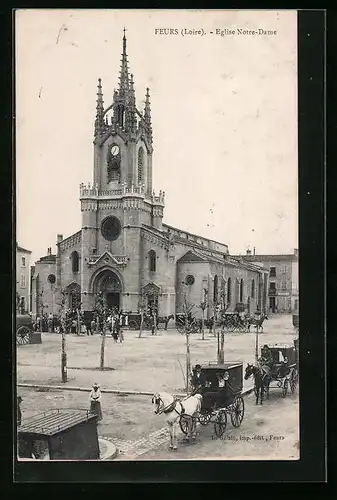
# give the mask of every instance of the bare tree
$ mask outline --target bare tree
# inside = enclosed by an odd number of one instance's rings
[[[44,291],[42,287],[40,294],[39,292],[39,306],[38,310],[40,311],[40,330],[42,333],[43,329],[43,321],[44,311],[45,305],[43,299]]]
[[[103,294],[104,293],[100,292],[95,295],[95,312],[98,318],[98,322],[101,326],[102,330],[101,331],[101,340],[100,361],[100,370],[104,370],[105,346],[106,337],[107,323],[107,313],[108,313]]]
[[[189,304],[185,295],[183,303],[183,311],[185,319],[185,324],[184,331],[186,339],[186,393],[189,393],[190,379],[191,369],[190,346],[190,329],[188,323],[188,317],[189,313],[193,310],[194,304]]]
[[[61,301],[60,318],[62,334],[61,341],[61,372],[62,382],[65,383],[67,382],[67,366],[66,331],[66,317],[67,313],[66,308],[66,292],[62,289],[61,291],[62,297]]]
[[[207,302],[208,295],[208,291],[205,287],[203,290],[203,300],[198,307],[201,309],[202,313],[202,323],[201,327],[202,333],[202,340],[206,339],[205,338],[204,333],[205,335],[205,310],[207,309],[208,305],[208,300]]]
[[[139,336],[137,337],[141,338],[142,333],[143,329],[144,318],[144,314],[146,310],[146,300],[144,295],[142,293],[142,295],[138,303],[138,310],[139,308],[141,318]]]

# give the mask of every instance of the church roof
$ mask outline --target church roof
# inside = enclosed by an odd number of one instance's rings
[[[32,253],[31,251],[24,248],[18,245],[18,243],[16,243],[16,247],[17,251],[31,254]]]
[[[51,254],[42,257],[36,262],[38,263],[42,262],[45,263],[55,263],[56,261],[56,256],[55,254]]]

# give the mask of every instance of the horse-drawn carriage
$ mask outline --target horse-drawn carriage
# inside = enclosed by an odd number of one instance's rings
[[[16,323],[15,327],[16,337],[16,341],[18,345],[42,343],[41,334],[40,332],[33,332],[33,322],[31,316],[28,314],[19,315],[16,315]]]
[[[278,388],[282,389],[282,394],[284,398],[288,393],[289,387],[292,393],[294,393],[298,383],[298,339],[295,339],[293,345],[285,344],[279,344],[269,345],[268,348],[271,353],[273,360],[269,373],[267,374],[263,372],[263,367],[259,366],[247,365],[245,378],[249,378],[250,374],[254,376],[254,391],[256,398],[256,402],[258,402],[259,394],[261,395],[260,400],[262,405],[263,395],[264,392],[269,399],[269,388]],[[262,350],[265,348],[261,348],[261,356],[262,354]]]
[[[222,316],[220,321],[221,329],[224,331],[245,333],[250,332],[251,326],[263,331],[263,324],[264,320],[269,318],[263,314],[258,317],[254,317],[247,315],[241,315],[237,312],[225,312]]]
[[[294,393],[296,389],[298,381],[298,372],[297,353],[295,345],[276,344],[268,346],[273,356],[274,362],[271,372],[269,387],[275,387],[282,388],[282,392],[284,397],[287,395],[289,387],[292,393]]]
[[[201,410],[193,416],[193,426],[195,429],[197,422],[202,425],[206,425],[210,422],[214,424],[214,429],[216,436],[221,438],[225,431],[227,424],[227,415],[230,415],[231,422],[234,427],[239,427],[244,417],[244,401],[241,395],[243,384],[243,362],[226,362],[223,364],[210,364],[201,366],[201,374],[205,382],[205,386],[198,391],[202,395]],[[188,434],[188,416],[183,413],[180,417],[180,428],[184,434]]]
[[[129,329],[134,330],[139,330],[141,323],[141,313],[129,313],[128,316],[128,323]],[[174,314],[167,316],[156,316],[156,323],[157,329],[164,328],[164,330],[167,330],[167,327],[170,320],[174,318]],[[143,330],[151,330],[154,326],[154,320],[152,316],[144,313],[143,320]]]

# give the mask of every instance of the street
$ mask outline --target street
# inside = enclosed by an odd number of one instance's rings
[[[173,454],[167,450],[168,435],[163,418],[154,414],[150,395],[104,393],[104,390],[112,390],[153,393],[157,391],[184,393],[185,338],[175,330],[159,331],[157,336],[152,336],[150,332],[144,332],[144,337],[139,339],[137,331],[124,331],[125,343],[116,345],[111,337],[107,338],[105,362],[106,371],[99,371],[100,336],[89,337],[67,336],[68,356],[68,382],[62,385],[60,368],[61,336],[57,334],[43,334],[42,344],[20,346],[17,350],[17,372],[18,394],[24,398],[21,407],[24,418],[51,408],[89,409],[89,391],[94,381],[101,384],[103,420],[98,426],[99,437],[114,443],[119,450],[118,460],[143,459],[193,459],[214,457],[228,459],[271,457],[276,459],[285,458],[298,458],[298,396],[289,394],[283,399],[281,389],[270,389],[270,399],[262,406],[255,406],[255,398],[251,395],[245,397],[245,415],[240,429],[233,429],[229,419],[224,439],[214,439],[213,423],[198,429],[199,434],[195,445],[180,444],[177,452]],[[226,333],[225,344],[225,360],[253,362],[255,349],[255,333],[246,334]],[[292,343],[296,335],[291,323],[291,316],[276,316],[265,322],[265,332],[259,335],[260,346],[266,343]],[[191,364],[216,361],[217,340],[212,334],[207,333],[203,341],[199,333],[191,336]],[[253,386],[252,380],[244,381],[244,391]],[[66,390],[67,386],[83,390]]]

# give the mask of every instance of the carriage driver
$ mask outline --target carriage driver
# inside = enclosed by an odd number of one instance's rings
[[[261,367],[265,372],[267,376],[269,376],[274,363],[274,361],[272,353],[269,348],[267,344],[265,344],[261,350],[261,356],[258,361]]]
[[[201,364],[196,364],[192,372],[191,380],[191,384],[193,389],[192,395],[197,394],[197,393],[202,394],[202,389],[205,387],[206,381],[205,377],[201,370]]]

